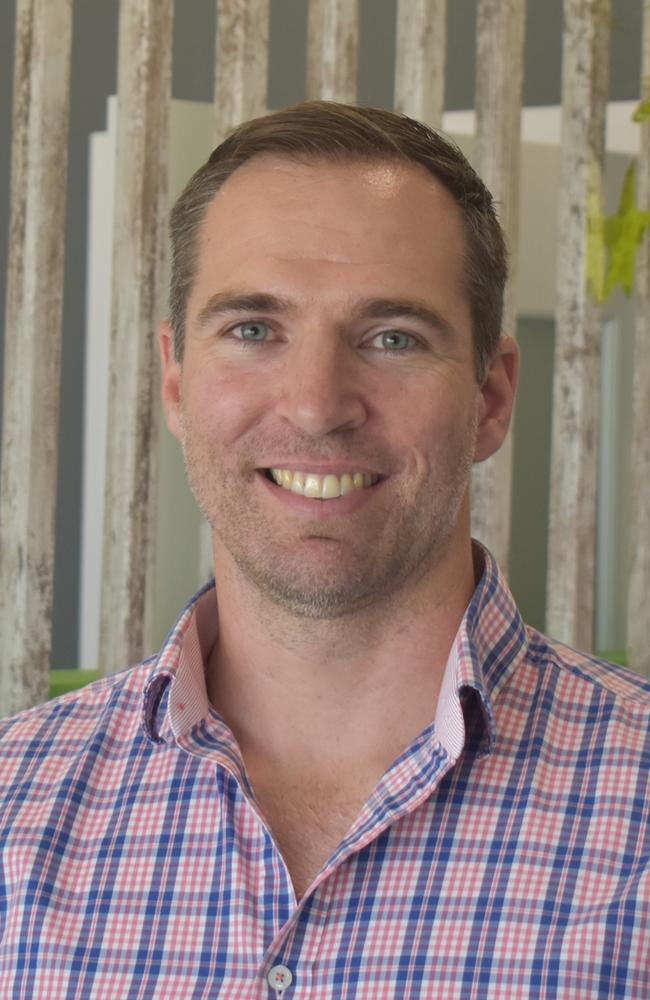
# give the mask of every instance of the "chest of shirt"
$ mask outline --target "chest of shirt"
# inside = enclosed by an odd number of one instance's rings
[[[274,838],[233,773],[174,750],[135,770],[131,781],[107,787],[88,767],[63,788],[44,790],[3,841],[3,906],[0,910],[0,996],[177,996],[268,997],[267,972],[280,962],[292,971],[294,997],[421,997],[546,996],[650,996],[648,916],[650,903],[648,830],[625,788],[611,789],[607,770],[574,769],[562,785],[554,753],[510,753],[508,746],[484,760],[463,760],[450,771],[441,757],[403,774],[403,784],[389,784],[363,811],[352,839],[337,846],[315,884],[297,905],[288,869]]]

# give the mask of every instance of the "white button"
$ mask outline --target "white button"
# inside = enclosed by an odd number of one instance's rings
[[[268,973],[267,980],[271,988],[277,991],[282,991],[288,988],[293,983],[293,976],[289,968],[280,964],[273,967]]]

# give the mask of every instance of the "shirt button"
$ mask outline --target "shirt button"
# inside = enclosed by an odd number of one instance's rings
[[[281,964],[277,964],[269,972],[267,978],[268,983],[271,988],[279,992],[288,988],[293,983],[293,976],[289,968]]]

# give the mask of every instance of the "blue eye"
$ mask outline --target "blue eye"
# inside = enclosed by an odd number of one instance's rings
[[[398,331],[392,330],[381,333],[381,344],[384,349],[390,351],[404,351],[408,349],[412,346],[412,339],[411,335]]]
[[[263,342],[267,337],[269,333],[269,328],[265,323],[259,322],[240,323],[236,329],[239,333],[240,339],[249,342]]]

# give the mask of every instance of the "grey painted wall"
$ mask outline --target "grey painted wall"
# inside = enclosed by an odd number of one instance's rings
[[[84,359],[85,276],[88,178],[88,134],[105,126],[106,97],[116,90],[118,0],[76,0],[73,38],[71,124],[64,301],[63,369],[57,524],[53,667],[77,665],[77,626],[79,587],[78,539],[81,501],[82,385]],[[176,4],[173,92],[178,99],[209,100],[211,95],[215,0],[179,0]],[[296,102],[304,96],[307,0],[272,0],[269,102],[273,108]],[[526,52],[525,103],[533,106],[559,102],[561,54],[561,0],[529,0]],[[359,102],[391,107],[396,0],[361,0],[362,17]],[[15,0],[0,0],[0,263],[0,315],[4,316]],[[476,0],[450,0],[447,73],[447,108],[460,109],[473,107]],[[642,0],[614,0],[611,99],[635,99],[638,95]],[[0,346],[0,379],[2,374],[2,351]]]

